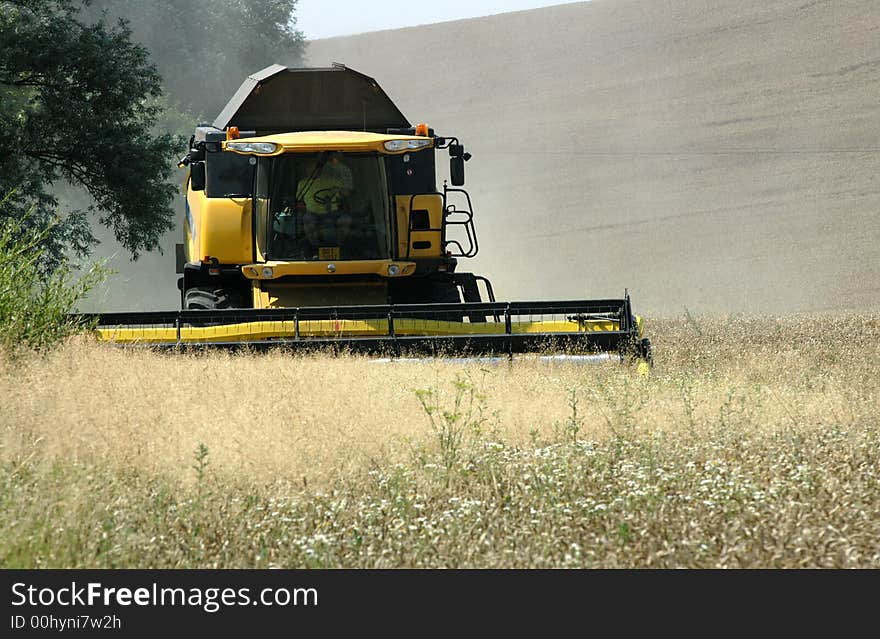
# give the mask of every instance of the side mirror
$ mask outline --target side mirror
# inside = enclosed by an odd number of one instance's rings
[[[450,158],[450,179],[453,186],[463,186],[465,183],[465,179],[464,158],[460,156],[455,156]]]
[[[203,161],[192,163],[190,169],[190,186],[193,191],[204,191],[206,184],[206,180],[205,163]]]
[[[190,149],[189,156],[191,162],[196,162],[205,160],[205,151],[204,146],[198,146]]]

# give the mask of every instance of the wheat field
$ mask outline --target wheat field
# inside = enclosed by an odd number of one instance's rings
[[[809,566],[880,567],[880,366],[880,321],[874,316],[816,314],[778,317],[684,317],[652,322],[648,327],[657,351],[655,367],[646,378],[629,366],[552,364],[524,360],[492,366],[452,364],[444,361],[380,363],[365,358],[291,355],[287,353],[174,355],[76,340],[51,353],[5,362],[0,375],[0,461],[0,565],[49,567],[428,567],[802,567]]]

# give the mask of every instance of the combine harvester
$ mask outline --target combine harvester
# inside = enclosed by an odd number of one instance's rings
[[[650,343],[642,334],[640,319],[633,314],[628,294],[620,299],[573,301],[497,302],[489,279],[458,270],[458,259],[474,257],[478,250],[470,197],[463,187],[465,163],[470,157],[457,137],[439,136],[425,124],[412,125],[373,79],[339,64],[329,68],[288,68],[276,64],[248,77],[211,126],[199,125],[179,166],[188,167],[184,243],[176,246],[182,311],[98,314],[99,337],[119,343],[176,347],[327,348],[344,351],[379,353],[397,357],[410,354],[509,357],[516,353],[539,353],[546,357],[650,361]],[[436,187],[435,158],[438,149],[449,152],[451,186]]]

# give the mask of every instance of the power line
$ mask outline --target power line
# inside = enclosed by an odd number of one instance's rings
[[[731,149],[699,151],[695,150],[661,151],[637,150],[604,151],[600,150],[568,150],[564,149],[554,150],[479,150],[479,154],[492,155],[512,155],[521,156],[530,154],[539,155],[571,155],[601,157],[618,156],[647,156],[670,157],[744,155],[849,155],[880,154],[880,148],[869,148],[867,149]]]

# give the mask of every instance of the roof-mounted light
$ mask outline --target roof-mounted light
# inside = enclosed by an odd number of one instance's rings
[[[430,139],[404,139],[402,140],[389,140],[384,143],[385,149],[392,152],[418,149],[430,146],[432,142]]]
[[[227,142],[225,149],[241,153],[270,154],[275,152],[278,148],[275,143],[265,142]]]

